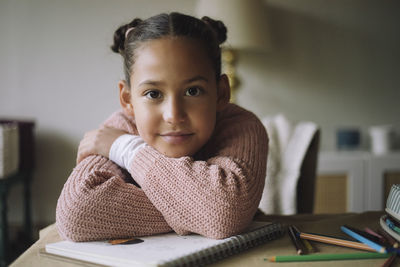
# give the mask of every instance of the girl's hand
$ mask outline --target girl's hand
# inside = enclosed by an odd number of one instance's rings
[[[81,141],[78,149],[77,160],[77,165],[81,161],[86,157],[90,155],[100,155],[108,158],[110,149],[114,141],[120,136],[127,132],[114,128],[105,127],[85,133],[84,137]]]

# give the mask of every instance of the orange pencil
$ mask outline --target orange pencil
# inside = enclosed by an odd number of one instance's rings
[[[362,243],[343,239],[325,236],[316,234],[306,233],[300,233],[300,238],[319,242],[324,243],[336,245],[346,247],[369,251],[376,252],[376,251],[367,245]]]

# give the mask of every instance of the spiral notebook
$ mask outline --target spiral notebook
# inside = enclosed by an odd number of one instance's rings
[[[63,241],[52,243],[46,245],[44,254],[49,254],[75,259],[80,261],[109,266],[194,266],[205,265],[256,246],[278,238],[284,234],[283,226],[279,223],[263,222],[253,222],[247,231],[242,234],[219,240],[212,239],[197,235],[180,236],[174,233],[170,233],[151,236],[140,238],[143,242],[132,244],[127,244],[111,245],[108,241],[86,242],[77,242]]]

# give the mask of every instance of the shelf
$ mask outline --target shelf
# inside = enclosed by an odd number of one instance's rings
[[[369,210],[383,210],[385,203],[385,192],[390,185],[386,183],[393,183],[400,180],[394,174],[400,173],[400,152],[394,152],[384,155],[377,155],[364,151],[326,151],[320,153],[318,161],[317,176],[321,179],[328,176],[331,177],[346,177],[346,188],[341,191],[337,190],[338,197],[342,193],[346,194],[346,200],[347,212],[361,212]]]

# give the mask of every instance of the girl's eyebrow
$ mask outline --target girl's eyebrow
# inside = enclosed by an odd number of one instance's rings
[[[142,82],[137,86],[147,85],[158,86],[165,84],[163,81],[151,80],[146,80]],[[199,75],[185,80],[184,79],[183,83],[186,84],[196,81],[203,81],[208,82],[208,79],[203,76]]]
[[[208,82],[208,79],[203,76],[199,75],[197,76],[196,76],[192,78],[190,78],[184,81],[184,83],[190,83],[196,81],[202,80],[206,82]]]
[[[140,83],[139,84],[138,86],[147,85],[158,86],[164,84],[162,81],[148,80],[146,80]]]

